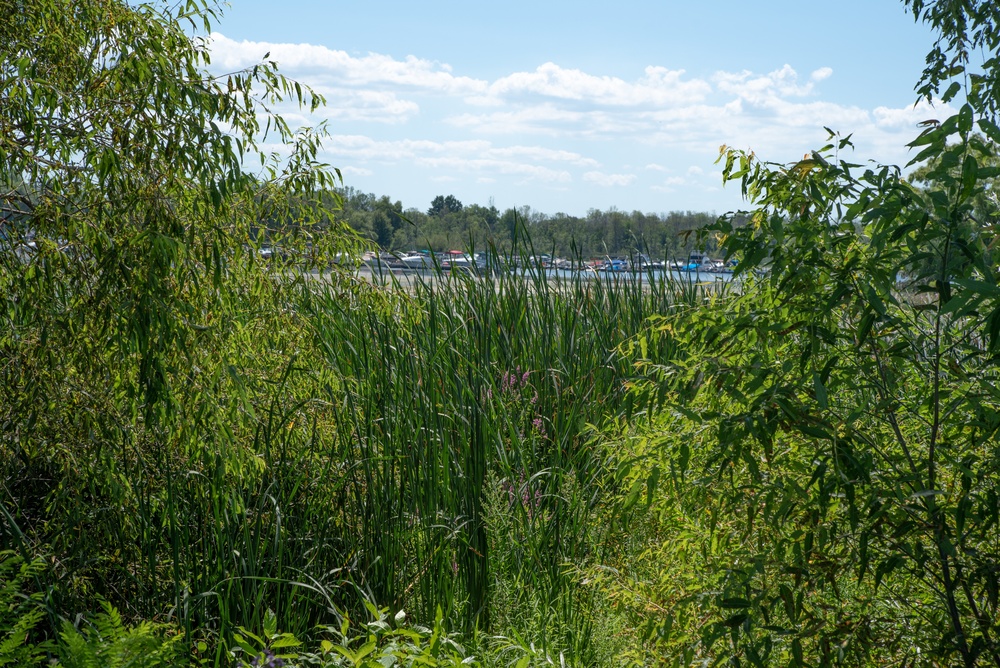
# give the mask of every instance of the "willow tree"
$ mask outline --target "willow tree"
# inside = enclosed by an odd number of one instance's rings
[[[220,492],[223,482],[251,478],[258,469],[253,448],[256,420],[249,377],[294,354],[296,330],[281,299],[297,279],[294,272],[269,270],[259,262],[254,243],[262,226],[320,262],[336,246],[351,246],[352,235],[335,224],[318,231],[311,222],[331,219],[321,206],[340,175],[317,159],[323,131],[289,127],[275,110],[288,102],[314,109],[323,99],[281,75],[265,53],[253,67],[223,75],[211,74],[209,33],[217,9],[201,2],[134,4],[121,0],[0,0],[0,237],[0,544],[17,546],[26,556],[52,555],[53,609],[108,597],[132,616],[158,615],[168,608],[189,620],[197,598],[224,578],[223,565],[193,533],[203,513],[229,505],[226,517],[244,518],[245,502]],[[273,155],[264,147],[282,145]]]

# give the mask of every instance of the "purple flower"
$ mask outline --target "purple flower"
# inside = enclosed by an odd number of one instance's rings
[[[543,494],[539,488],[532,491],[533,484],[531,480],[527,480],[523,471],[519,475],[519,479],[516,485],[510,481],[504,481],[501,485],[501,489],[507,492],[508,495],[509,507],[513,508],[514,504],[519,501],[524,509],[529,520],[533,519],[534,515],[541,504]]]
[[[261,655],[255,656],[251,659],[249,666],[251,668],[282,668],[285,662],[282,658],[275,656],[274,652],[269,649],[265,649]],[[240,661],[241,665],[246,665]]]
[[[501,390],[510,393],[514,393],[527,386],[529,380],[530,372],[523,370],[520,366],[516,366],[513,371],[504,371],[501,377],[500,384]]]

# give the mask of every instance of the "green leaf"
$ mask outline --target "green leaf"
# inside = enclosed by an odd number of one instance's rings
[[[814,372],[813,377],[813,383],[815,396],[820,408],[826,410],[828,407],[828,400],[826,388],[823,382],[821,374]]]
[[[719,603],[720,607],[727,609],[749,608],[752,604],[749,600],[742,598],[722,598]]]
[[[804,654],[801,642],[798,638],[792,639],[792,652],[795,665],[801,666],[806,665],[804,657]]]
[[[812,425],[804,424],[795,424],[795,428],[802,433],[807,436],[824,440],[833,440],[833,438],[829,432],[821,428]]]
[[[264,637],[268,639],[274,638],[277,634],[277,621],[275,613],[271,609],[267,609],[264,618],[263,625]],[[231,374],[236,373],[232,366],[229,366],[229,370]]]
[[[907,146],[913,148],[930,144],[940,139],[940,133],[937,127],[933,126],[925,129],[913,140],[907,144]]]
[[[256,656],[258,649],[251,644],[239,633],[234,633],[234,640],[239,647],[250,656]]]
[[[644,482],[641,478],[635,480],[630,487],[625,499],[620,508],[624,511],[628,511],[638,502],[643,486]]]
[[[283,634],[270,643],[270,647],[274,649],[299,646],[303,643],[296,639],[294,635],[288,634]]]
[[[959,93],[961,89],[961,84],[956,81],[951,83],[947,90],[942,94],[942,101],[947,102],[953,99]]]
[[[995,143],[1000,143],[1000,128],[990,119],[983,117],[976,122],[982,132],[983,131],[990,140]]]
[[[342,655],[350,661],[353,665],[357,666],[360,664],[360,660],[355,653],[348,648],[341,645],[334,645],[333,648],[334,650]]]
[[[989,345],[989,351],[996,352],[1000,347],[1000,307],[992,311],[987,320],[987,329]]]
[[[980,280],[972,279],[954,278],[951,282],[964,288],[976,296],[992,298],[1000,298],[1000,285]]]
[[[973,193],[977,184],[978,174],[978,163],[973,155],[970,154],[965,157],[962,167],[962,183],[961,198],[969,198]]]
[[[650,507],[652,504],[653,498],[660,475],[660,470],[659,466],[655,466],[646,481],[646,508]]]
[[[682,478],[687,470],[690,459],[691,450],[689,445],[686,441],[679,444],[678,453],[677,465]]]
[[[373,639],[360,647],[358,649],[354,654],[354,661],[359,662],[377,649],[377,644]]]
[[[970,104],[966,103],[961,108],[958,117],[958,128],[961,133],[968,134],[973,129],[973,110]]]
[[[723,624],[731,628],[734,628],[739,626],[749,619],[749,615],[745,613],[738,613],[729,617],[723,621]]]

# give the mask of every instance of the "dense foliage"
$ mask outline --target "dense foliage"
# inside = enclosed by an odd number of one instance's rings
[[[263,666],[558,665],[1000,665],[1000,394],[997,390],[1000,298],[994,254],[999,130],[995,117],[999,10],[989,2],[904,2],[914,15],[940,30],[918,93],[961,102],[956,116],[928,123],[912,143],[917,175],[849,160],[850,141],[831,132],[831,143],[791,166],[766,163],[749,153],[723,151],[723,174],[742,188],[750,207],[705,225],[704,216],[593,212],[585,219],[499,211],[440,196],[425,213],[338,187],[337,174],[315,160],[321,130],[292,130],[267,109],[285,96],[310,106],[321,101],[265,61],[245,71],[213,79],[197,31],[207,29],[214,11],[194,1],[166,9],[109,0],[0,0],[0,162],[0,650],[0,666],[252,665]],[[697,285],[654,273],[552,280],[539,270],[364,280],[330,266],[335,253],[356,251],[365,237],[385,247],[486,245],[513,253],[612,254],[642,241],[686,254],[684,230],[738,261],[737,284]],[[282,246],[289,263],[261,262],[262,244]],[[261,155],[268,133],[287,144],[285,157]]]
[[[196,4],[173,13],[107,0],[18,4],[15,27],[2,33],[2,198],[0,389],[2,514],[4,617],[16,625],[1,637],[0,661],[28,665],[54,659],[64,665],[125,665],[138,655],[150,665],[187,657],[226,665],[253,634],[265,640],[258,661],[294,633],[344,658],[365,628],[369,600],[407,610],[429,628],[439,608],[448,627],[530,640],[488,640],[503,656],[598,656],[592,599],[566,565],[598,562],[607,532],[598,519],[605,461],[586,447],[589,426],[624,406],[623,380],[631,366],[613,352],[672,297],[665,282],[646,292],[631,282],[551,286],[539,275],[482,282],[466,276],[416,286],[414,295],[338,273],[312,274],[355,237],[332,216],[334,175],[315,162],[316,132],[290,132],[277,117],[265,122],[267,106],[284,94],[312,104],[309,92],[279,77],[270,62],[217,80],[204,73],[205,48],[180,23],[212,18]],[[398,636],[378,636],[383,659],[395,639],[413,639],[412,653],[424,660],[439,650],[433,632],[403,629]],[[263,157],[261,172],[248,172],[266,130],[289,142],[291,158]],[[294,268],[259,261],[258,243],[280,243],[295,259]],[[320,651],[319,664],[339,665]]]
[[[189,32],[212,19],[212,11],[190,2],[169,9],[105,0],[0,3],[0,212],[0,395],[2,507],[0,541],[31,564],[41,557],[46,569],[31,580],[48,611],[50,634],[107,598],[130,620],[173,619],[190,632],[197,625],[212,627],[224,612],[251,616],[268,581],[256,577],[293,577],[266,533],[251,547],[227,545],[219,538],[255,535],[279,520],[267,511],[268,484],[260,474],[270,457],[260,449],[259,389],[279,383],[307,332],[283,304],[295,277],[267,273],[258,264],[252,232],[261,220],[280,215],[294,199],[298,224],[283,231],[287,244],[323,254],[323,241],[354,245],[348,228],[309,242],[309,222],[322,218],[311,202],[336,184],[335,174],[314,160],[319,132],[291,130],[267,108],[284,95],[310,105],[319,101],[307,90],[282,78],[270,61],[218,79],[205,73],[206,46]],[[288,386],[262,409],[272,420],[301,398]],[[266,550],[277,561],[265,575],[247,565]],[[263,154],[264,141],[286,143],[284,158]]]
[[[727,215],[709,229],[724,237],[723,250],[740,261],[741,294],[650,325],[649,341],[667,336],[681,344],[675,360],[642,364],[650,380],[640,391],[655,416],[631,441],[643,463],[632,475],[665,474],[669,482],[652,506],[656,511],[638,559],[625,564],[612,589],[635,593],[659,619],[646,625],[646,645],[680,665],[703,660],[758,665],[1000,665],[998,506],[1000,398],[996,388],[1000,317],[994,244],[999,207],[994,191],[997,128],[992,105],[981,97],[998,63],[991,57],[985,75],[966,73],[966,102],[954,117],[929,121],[913,143],[914,163],[928,161],[913,185],[894,168],[863,166],[844,159],[850,140],[838,138],[795,165],[766,165],[747,152],[723,151],[724,175],[741,186],[752,206],[746,226],[736,227]],[[931,68],[921,90],[927,94],[968,65],[967,44],[996,48],[994,6],[940,2],[912,8],[943,31],[941,47],[953,57],[946,77]],[[688,566],[657,573],[669,554],[684,554]],[[962,89],[961,79],[945,93],[951,99]]]

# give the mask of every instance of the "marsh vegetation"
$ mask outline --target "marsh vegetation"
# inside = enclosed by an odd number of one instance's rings
[[[998,9],[988,2],[903,2],[941,32],[917,91],[960,106],[954,117],[928,121],[912,145],[919,184],[892,167],[848,163],[850,138],[830,132],[830,143],[791,165],[768,164],[751,153],[722,150],[723,178],[743,190],[749,207],[691,231],[692,239],[737,261],[735,281],[709,287],[655,273],[551,281],[543,271],[442,274],[406,285],[369,281],[331,265],[368,247],[330,208],[338,175],[316,159],[322,130],[296,130],[268,110],[282,98],[315,108],[322,100],[267,62],[220,79],[207,74],[205,46],[189,30],[208,28],[215,14],[195,2],[165,10],[108,0],[1,1],[0,130],[0,665],[126,666],[703,665],[1000,665],[1000,477],[998,365],[1000,300],[995,257]],[[507,238],[487,253],[535,256],[527,225],[515,216]],[[257,230],[270,220],[269,239],[296,260],[284,263],[262,261]],[[288,144],[286,157],[265,153],[265,140]],[[977,72],[969,54],[991,54]]]

